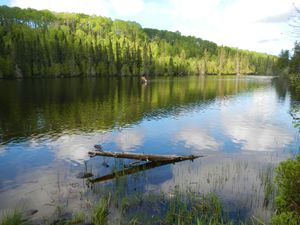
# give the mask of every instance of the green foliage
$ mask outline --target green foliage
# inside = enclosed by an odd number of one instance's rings
[[[165,219],[165,224],[223,224],[223,220],[225,221],[224,224],[227,223],[223,217],[223,208],[220,199],[214,193],[208,194],[199,198],[191,194],[187,196],[182,196],[179,192],[175,191],[174,196],[169,203],[168,208]]]
[[[274,67],[275,72],[280,75],[287,75],[289,72],[290,61],[289,57],[290,55],[289,50],[282,50],[279,55],[278,59]]]
[[[280,164],[276,169],[276,174],[275,181],[278,186],[278,195],[276,199],[277,207],[277,215],[274,216],[272,220],[272,224],[299,224],[300,222],[300,162],[300,154],[294,160],[290,159],[286,161],[280,163]]]
[[[293,104],[295,105],[292,105],[290,112],[291,115],[293,119],[293,123],[294,127],[300,129],[300,108],[298,104]],[[300,84],[299,82],[299,86],[300,88]]]
[[[299,190],[300,184],[300,155],[298,155],[296,159],[292,160],[293,159],[290,159],[281,163],[280,164],[277,168],[276,171],[276,176],[275,180],[278,186],[278,195],[277,202],[279,209],[296,211],[295,210],[300,210],[300,188]]]
[[[84,222],[85,218],[85,217],[84,213],[76,213],[71,220],[69,220],[65,222],[64,221],[64,225],[69,225],[78,224],[82,224]]]
[[[299,100],[300,94],[300,74],[298,73],[293,73],[289,75],[289,82],[292,94],[292,96],[295,100],[299,101],[300,99]]]
[[[1,225],[25,225],[26,223],[25,224],[23,217],[21,212],[20,214],[20,212],[16,210],[11,213],[9,213],[5,214],[0,224]]]
[[[299,73],[300,71],[300,43],[296,42],[293,51],[294,49],[294,53],[292,57],[291,56],[290,65],[290,72],[293,73]]]
[[[274,225],[298,225],[299,223],[299,215],[296,214],[292,212],[284,212],[277,214],[272,217],[271,224]]]
[[[291,74],[291,82],[294,86],[295,82],[299,84],[297,85],[300,86],[299,78],[297,79],[298,74],[299,76],[300,70],[300,43],[296,42],[295,43],[292,56],[288,50],[282,50],[279,56],[277,61],[274,66],[274,71],[280,75],[284,75]]]
[[[264,189],[264,206],[267,207],[270,203],[273,203],[275,195],[275,185],[273,181],[274,179],[273,173],[274,169],[272,166],[269,166],[259,171],[259,176],[262,183],[262,185]],[[270,204],[272,205],[274,204]]]
[[[114,21],[108,18],[81,14],[63,13],[56,13],[45,10],[41,11],[30,9],[10,8],[6,6],[0,6],[0,77],[4,78],[80,76],[102,76],[139,75],[144,74],[150,76],[163,75],[214,74],[234,74],[238,73],[245,74],[265,74],[272,69],[276,57],[264,54],[236,49],[223,46],[219,47],[215,43],[190,36],[183,36],[178,32],[161,31],[154,29],[144,29],[138,24],[134,22],[116,20]]]
[[[92,218],[92,222],[96,225],[104,225],[108,223],[107,218],[107,217],[109,213],[109,207],[111,195],[108,196],[108,197],[101,199],[97,205],[95,207],[93,211]]]

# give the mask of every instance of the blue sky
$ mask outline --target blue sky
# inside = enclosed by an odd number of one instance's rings
[[[185,35],[192,35],[215,42],[221,45],[225,45],[262,52],[265,52],[277,55],[281,49],[292,49],[296,39],[290,35],[290,19],[295,13],[295,5],[300,7],[300,0],[196,0],[92,0],[0,0],[0,5],[17,6],[24,8],[48,9],[53,11],[76,12],[99,15],[138,22],[144,27],[148,27],[180,32]]]

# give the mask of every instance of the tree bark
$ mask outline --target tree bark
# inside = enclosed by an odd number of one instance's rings
[[[193,160],[200,157],[204,157],[202,156],[197,156],[191,155],[187,156],[167,155],[160,155],[148,154],[144,154],[120,152],[111,152],[91,151],[87,153],[92,157],[97,156],[101,156],[119,158],[123,158],[134,159],[143,161],[162,162],[174,162],[186,160]]]

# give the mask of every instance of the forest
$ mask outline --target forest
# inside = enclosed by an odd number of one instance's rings
[[[104,17],[70,13],[57,13],[46,10],[22,9],[15,7],[0,6],[0,78],[52,77],[95,76],[129,76],[144,75],[148,76],[171,75],[240,74],[272,74],[277,57],[271,55],[218,45],[212,42],[191,36],[184,36],[180,33],[154,29],[142,28],[137,22],[114,20]]]

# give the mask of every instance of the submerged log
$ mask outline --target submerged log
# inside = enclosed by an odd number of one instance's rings
[[[143,161],[162,162],[176,162],[186,160],[193,160],[200,157],[204,157],[202,156],[196,156],[192,155],[186,156],[168,155],[164,155],[144,154],[133,153],[119,152],[103,152],[95,151],[91,151],[87,153],[92,157],[97,156],[101,156],[119,158],[123,158],[134,159]]]
[[[205,157],[203,156],[197,156],[191,155],[187,156],[167,155],[142,154],[135,153],[121,152],[114,152],[94,151],[90,151],[89,154],[91,157],[98,156],[110,157],[119,158],[123,158],[140,160],[129,164],[130,167],[112,173],[107,175],[91,179],[88,179],[89,183],[103,182],[114,179],[114,178],[132,174],[138,172],[151,169],[157,167],[173,163],[173,164],[181,161],[192,160],[196,159],[200,157]],[[139,165],[134,165],[142,161],[146,161],[147,162]]]
[[[120,177],[143,171],[148,170],[153,168],[162,166],[170,164],[174,164],[178,162],[183,161],[190,160],[185,157],[184,159],[178,157],[178,158],[168,161],[152,161],[144,163],[140,165],[133,166],[129,168],[126,168],[122,170],[116,171],[110,174],[109,174],[99,177],[91,179],[88,179],[89,183],[94,184],[92,183],[105,182],[111,180],[117,177]]]

